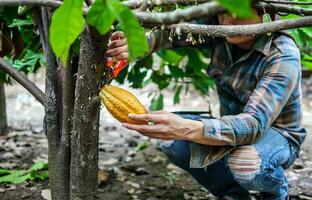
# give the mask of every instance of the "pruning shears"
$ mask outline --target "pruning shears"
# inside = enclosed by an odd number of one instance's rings
[[[113,79],[117,77],[119,73],[124,67],[127,63],[126,60],[123,60],[119,61],[114,67],[114,63],[113,60],[107,60],[104,67],[104,71],[100,86],[102,87],[106,84],[110,84]]]

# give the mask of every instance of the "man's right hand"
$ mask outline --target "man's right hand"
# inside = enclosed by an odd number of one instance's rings
[[[120,31],[118,31],[111,34],[110,42],[108,45],[107,56],[112,58],[115,61],[119,61],[123,60],[128,61],[129,57],[128,47],[127,40],[124,33]]]

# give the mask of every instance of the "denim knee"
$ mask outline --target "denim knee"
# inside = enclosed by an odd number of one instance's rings
[[[247,190],[254,190],[262,192],[268,192],[273,191],[282,186],[285,180],[283,168],[280,166],[275,166],[270,162],[262,163],[265,161],[262,160],[260,155],[254,146],[241,146],[236,149],[233,153],[229,155],[227,162],[229,168],[232,173],[234,178],[241,186]]]

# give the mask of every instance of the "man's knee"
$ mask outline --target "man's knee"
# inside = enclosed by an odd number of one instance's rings
[[[252,146],[239,146],[234,152],[229,155],[228,160],[228,164],[229,168],[233,175],[235,180],[236,180],[240,183],[245,183],[250,182],[256,177],[257,173],[259,173],[260,169],[261,161],[259,154],[256,149]]]

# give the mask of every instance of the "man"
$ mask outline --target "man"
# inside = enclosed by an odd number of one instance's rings
[[[148,137],[161,139],[160,146],[163,151],[173,163],[190,173],[195,179],[215,196],[233,199],[249,199],[249,190],[260,191],[264,199],[285,199],[288,194],[288,183],[283,171],[290,167],[298,156],[300,147],[307,133],[301,124],[301,84],[300,53],[292,38],[282,33],[275,33],[270,36],[266,34],[257,37],[253,36],[231,36],[224,39],[207,39],[205,43],[200,45],[201,48],[209,47],[213,48],[211,63],[207,72],[215,81],[220,99],[222,117],[215,119],[209,119],[199,116],[187,116],[181,117],[165,111],[158,111],[140,115],[130,114],[129,117],[135,120],[145,122],[153,122],[153,125],[145,125],[123,124],[126,128],[135,130]],[[128,49],[125,37],[122,32],[116,32],[112,35],[107,54],[119,60],[128,59]],[[152,52],[162,47],[173,48],[185,46],[200,47],[195,45],[186,44],[185,39],[175,39],[170,43],[164,32],[155,32],[149,39]],[[217,17],[220,25],[236,25],[261,23],[261,14],[257,14],[257,18],[247,19],[240,19],[227,14],[222,14]]]

